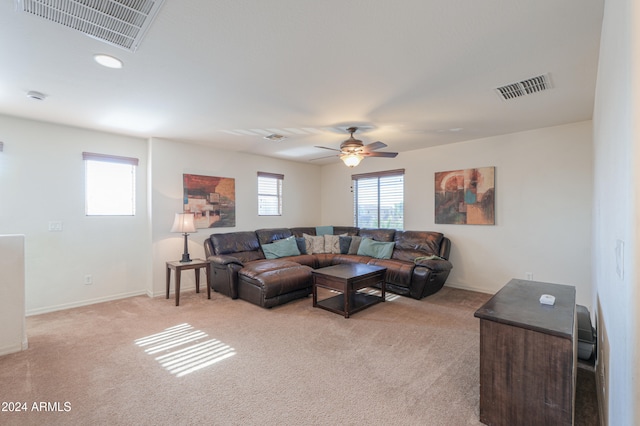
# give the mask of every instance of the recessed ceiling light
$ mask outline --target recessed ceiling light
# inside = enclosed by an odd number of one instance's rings
[[[101,65],[109,68],[120,69],[123,65],[122,61],[112,56],[101,54],[94,55],[94,59],[97,63]]]

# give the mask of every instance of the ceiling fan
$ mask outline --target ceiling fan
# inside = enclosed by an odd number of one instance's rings
[[[365,145],[361,140],[355,139],[353,135],[358,129],[358,127],[350,127],[346,129],[350,134],[350,138],[341,143],[340,149],[331,148],[320,146],[314,146],[317,148],[325,149],[340,152],[336,155],[349,167],[354,167],[358,165],[364,157],[380,157],[393,158],[397,156],[398,152],[375,152],[379,149],[387,147],[385,143],[378,141]]]

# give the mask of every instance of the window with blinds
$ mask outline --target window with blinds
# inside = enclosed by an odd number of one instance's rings
[[[362,228],[386,228],[402,230],[404,226],[404,169],[398,169],[389,171],[352,175],[354,199],[354,225]]]
[[[259,216],[278,216],[282,215],[282,187],[284,175],[271,173],[258,172],[258,212]]]
[[[83,158],[85,165],[85,215],[90,216],[106,215],[111,216],[135,216],[135,202],[136,168],[138,164],[138,158],[123,157],[83,152]]]

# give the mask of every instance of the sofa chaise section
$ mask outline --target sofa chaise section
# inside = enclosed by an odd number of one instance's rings
[[[210,285],[213,290],[234,299],[239,298],[266,308],[291,301],[297,298],[308,296],[311,292],[312,279],[311,274],[312,268],[289,259],[266,259],[260,245],[257,233],[252,231],[212,234],[205,242],[205,252],[211,266]],[[276,230],[274,235],[282,237]]]

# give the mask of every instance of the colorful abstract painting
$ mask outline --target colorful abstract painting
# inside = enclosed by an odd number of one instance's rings
[[[235,227],[235,179],[231,178],[216,177],[188,174],[183,174],[184,200],[184,212],[194,213],[194,219],[196,228]]]
[[[495,225],[495,166],[469,169],[441,172],[435,172],[435,224],[462,224]]]

